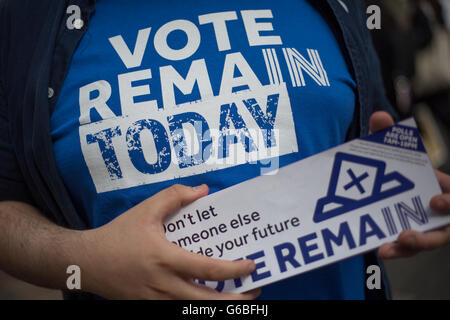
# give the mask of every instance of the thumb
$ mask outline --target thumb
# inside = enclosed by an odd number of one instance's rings
[[[370,118],[370,133],[373,133],[387,128],[393,125],[394,125],[394,121],[391,115],[388,113],[384,111],[378,111],[374,113],[373,113],[371,117]]]
[[[204,184],[196,187],[191,187],[177,184],[161,191],[143,202],[146,211],[150,211],[151,215],[155,222],[161,223],[170,215],[182,207],[208,194],[209,190],[208,186]]]

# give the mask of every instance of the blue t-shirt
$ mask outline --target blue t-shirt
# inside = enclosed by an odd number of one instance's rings
[[[333,32],[320,14],[306,1],[277,0],[239,1],[174,0],[158,1],[130,0],[99,0],[87,31],[73,56],[70,68],[51,118],[51,131],[57,165],[77,209],[88,216],[91,227],[97,227],[105,224],[145,199],[176,183],[193,186],[205,183],[215,192],[343,143],[354,113],[356,86]],[[264,287],[262,298],[285,299],[313,298],[318,299],[364,298],[363,260],[360,256]]]

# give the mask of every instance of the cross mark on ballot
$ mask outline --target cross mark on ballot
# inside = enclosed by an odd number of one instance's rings
[[[369,177],[368,173],[366,172],[358,177],[356,177],[356,176],[352,170],[353,169],[348,169],[347,172],[351,178],[353,180],[343,187],[346,191],[354,186],[356,186],[361,194],[365,193],[365,189],[362,187],[361,182],[365,179]]]

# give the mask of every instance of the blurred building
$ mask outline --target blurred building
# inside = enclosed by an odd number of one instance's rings
[[[450,39],[448,22],[450,22],[450,0],[366,0],[368,5],[377,4],[381,9],[381,29],[372,31],[373,40],[381,62],[383,77],[388,97],[402,118],[414,116],[418,122],[430,158],[434,166],[446,172],[450,172],[450,77]]]
[[[450,1],[446,0],[442,1],[441,0],[441,4],[443,8],[444,12],[444,18],[446,22],[447,27],[450,31]]]
[[[419,125],[426,149],[434,166],[450,174],[450,4],[450,0],[366,0],[368,5],[375,4],[381,8],[381,29],[371,31],[376,49],[379,54],[385,86],[390,100],[402,118],[414,116]],[[392,289],[393,299],[450,299],[450,246],[429,252],[425,252],[411,258],[394,260],[385,262]]]
[[[377,4],[381,9],[381,29],[372,31],[374,43],[380,58],[383,76],[388,97],[402,118],[414,115],[419,124],[426,147],[434,166],[450,174],[450,0],[366,0],[368,5]],[[394,299],[450,299],[450,245],[442,249],[420,254],[416,257],[386,262]],[[15,279],[0,271],[0,299],[62,299],[59,291],[40,288]]]

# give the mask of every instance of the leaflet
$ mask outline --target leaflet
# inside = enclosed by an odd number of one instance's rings
[[[217,282],[199,280],[199,282],[222,292],[243,292],[312,270],[375,249],[384,243],[394,241],[403,230],[429,231],[450,224],[450,216],[433,213],[428,204],[432,197],[442,193],[420,137],[415,121],[411,118],[382,131],[363,138],[359,138],[300,161],[281,168],[274,175],[263,175],[207,196],[183,208],[164,223],[167,239],[187,250],[210,257],[227,260],[251,259],[255,261],[257,268],[250,276]]]

